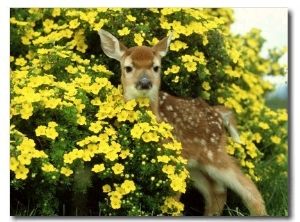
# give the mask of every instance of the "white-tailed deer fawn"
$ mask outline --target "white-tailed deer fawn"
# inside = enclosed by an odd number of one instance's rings
[[[231,135],[235,141],[239,142],[239,137],[236,127],[234,117],[230,109],[223,106],[210,106],[205,101],[200,98],[196,99],[185,99],[172,96],[164,92],[159,92],[161,80],[160,72],[161,66],[161,59],[166,55],[172,36],[164,38],[153,47],[137,46],[130,48],[125,47],[116,37],[106,31],[101,29],[99,33],[101,41],[101,46],[105,54],[109,57],[118,60],[121,66],[121,82],[123,87],[125,101],[142,97],[146,97],[150,99],[150,109],[156,116],[158,121],[166,121],[174,127],[173,134],[182,144],[182,156],[188,160],[187,168],[194,186],[205,197],[205,209],[204,216],[221,215],[227,196],[227,187],[235,192],[240,196],[252,215],[260,216],[267,215],[264,202],[259,191],[255,185],[240,169],[233,158],[227,154],[226,150],[227,136],[224,126],[228,128]]]

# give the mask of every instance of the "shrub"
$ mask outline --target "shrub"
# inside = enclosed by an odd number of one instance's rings
[[[233,108],[237,115],[242,144],[236,144],[229,137],[228,153],[237,157],[244,171],[256,182],[271,180],[275,170],[282,178],[287,178],[287,111],[283,109],[273,111],[265,105],[264,98],[275,87],[263,79],[263,75],[285,75],[285,67],[279,65],[278,60],[286,51],[276,49],[270,50],[269,58],[262,58],[259,53],[264,42],[259,30],[253,29],[244,36],[234,35],[230,32],[230,24],[234,21],[232,9],[193,9],[189,8],[135,9],[100,8],[74,9],[59,8],[51,9],[11,9],[11,134],[10,153],[11,191],[17,202],[12,202],[12,215],[20,203],[26,206],[26,201],[31,200],[35,203],[37,215],[174,215],[184,213],[184,204],[175,201],[172,197],[177,190],[185,192],[188,182],[188,173],[185,168],[186,160],[180,157],[181,144],[170,134],[172,127],[165,123],[158,124],[153,114],[146,109],[150,101],[144,100],[125,102],[122,97],[122,89],[119,85],[120,71],[116,62],[105,56],[100,49],[100,41],[97,32],[101,27],[116,36],[127,46],[142,45],[153,45],[174,30],[174,36],[168,55],[163,59],[162,81],[162,90],[181,97],[202,97],[212,105],[221,104]],[[166,137],[170,142],[162,147],[158,141]],[[259,168],[260,164],[270,161],[269,165]],[[263,194],[266,200],[271,194],[267,192]],[[273,186],[271,181],[266,190]]]

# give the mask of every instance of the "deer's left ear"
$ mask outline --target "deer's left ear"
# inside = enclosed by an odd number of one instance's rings
[[[101,45],[102,48],[104,52],[108,57],[121,61],[121,59],[123,55],[127,49],[117,38],[108,32],[102,29],[100,29],[98,33],[100,37]]]
[[[167,54],[168,50],[173,34],[173,31],[170,36],[166,37],[159,42],[154,46],[153,47],[154,51],[155,51],[162,57],[163,57]]]

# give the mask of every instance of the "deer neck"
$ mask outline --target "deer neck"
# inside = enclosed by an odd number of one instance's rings
[[[150,103],[149,110],[151,110],[156,117],[156,119],[158,123],[162,122],[162,118],[160,114],[159,99],[160,101],[159,94],[157,91],[157,95],[153,98],[155,99],[150,100]]]

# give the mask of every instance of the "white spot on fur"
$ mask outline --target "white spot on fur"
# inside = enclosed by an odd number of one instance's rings
[[[207,157],[212,161],[213,161],[213,156],[214,156],[212,151],[210,149],[207,153]]]
[[[201,145],[206,146],[207,142],[203,139],[201,139]]]
[[[210,140],[212,143],[216,143],[216,139],[212,137],[211,136]]]
[[[165,108],[169,111],[173,111],[173,107],[170,105],[169,105]]]

